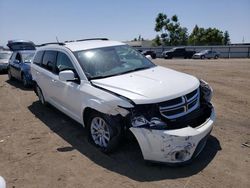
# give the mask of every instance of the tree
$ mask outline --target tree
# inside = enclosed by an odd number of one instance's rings
[[[230,43],[230,37],[228,31],[226,31],[224,32],[223,43],[225,45],[229,45]]]
[[[179,45],[183,45],[187,44],[188,36],[187,32],[187,28],[183,27],[181,27],[179,21],[178,23],[178,19],[177,15],[173,15],[170,20],[166,14],[160,13],[159,13],[155,20],[156,22],[155,27],[155,31],[161,33],[160,36],[158,34],[157,37],[160,37],[161,44],[166,45],[172,45],[176,46]],[[159,38],[155,39],[159,44]]]
[[[158,46],[162,45],[160,36],[158,35],[156,35],[155,39],[153,41],[153,46]]]
[[[191,45],[221,45],[223,42],[223,32],[215,28],[210,28],[204,29],[206,28],[200,28],[196,25],[193,30],[188,39],[188,43]]]

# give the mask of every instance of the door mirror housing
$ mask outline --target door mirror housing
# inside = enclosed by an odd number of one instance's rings
[[[66,70],[59,72],[59,79],[62,81],[66,81],[64,82],[71,81],[76,81],[77,79],[75,76],[74,72],[71,70]]]
[[[146,55],[146,58],[150,60],[152,60],[152,59],[151,55]]]

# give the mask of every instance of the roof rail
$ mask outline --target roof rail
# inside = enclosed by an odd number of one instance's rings
[[[52,42],[50,43],[45,43],[38,45],[35,46],[40,47],[53,44],[62,45],[60,46],[65,45],[65,43],[59,42]]]
[[[76,42],[86,41],[97,40],[101,40],[105,41],[110,39],[107,38],[90,38],[86,39],[82,39],[76,40],[65,41],[65,43]]]

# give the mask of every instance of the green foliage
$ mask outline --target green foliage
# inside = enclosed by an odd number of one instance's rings
[[[206,28],[200,28],[196,25],[193,30],[189,37],[188,42],[189,45],[222,45],[223,43],[224,35],[223,37],[223,32],[219,30],[216,28],[210,28],[204,29]]]
[[[162,45],[160,36],[158,35],[156,35],[155,39],[153,41],[153,46],[158,46]]]
[[[156,39],[155,37],[154,44],[157,45],[169,45],[173,46],[182,45],[186,45],[188,40],[188,37],[187,28],[183,27],[181,27],[179,21],[178,23],[178,19],[177,15],[173,15],[170,20],[166,14],[160,13],[159,13],[156,18],[155,21],[156,22],[155,27],[155,31],[161,33],[160,36],[158,34]]]
[[[230,43],[230,37],[228,31],[225,31],[224,33],[223,44],[225,45],[229,45]]]
[[[153,45],[157,46],[164,45],[172,46],[187,45],[187,44],[192,45],[222,45],[222,44],[226,45],[230,44],[230,39],[228,31],[223,32],[216,28],[212,28],[210,27],[206,29],[201,27],[201,28],[196,25],[195,26],[192,32],[189,36],[187,28],[181,26],[177,15],[173,15],[170,20],[167,15],[163,13],[159,13],[156,18],[155,21],[155,31],[160,34],[158,34],[154,40],[154,41]]]

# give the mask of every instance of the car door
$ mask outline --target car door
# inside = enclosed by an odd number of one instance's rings
[[[41,68],[37,68],[37,71],[36,69],[38,75],[35,76],[37,76],[38,84],[42,91],[47,101],[53,104],[54,104],[54,101],[52,100],[53,92],[53,86],[54,72],[55,62],[56,64],[57,51],[49,50],[48,50],[44,52],[43,59],[41,64]]]
[[[207,55],[206,54],[207,58],[212,58],[213,56],[213,54],[211,50],[208,50]]]
[[[21,58],[21,54],[17,52],[13,58],[13,60],[12,60],[10,65],[11,71],[12,76],[18,79],[20,79],[19,71],[20,69],[20,65],[22,60]]]
[[[59,78],[59,73],[64,70],[72,70],[75,74],[76,77],[79,78],[78,74],[70,58],[66,53],[62,52],[58,52],[54,75],[52,83],[53,92],[52,96],[52,100],[65,112],[71,116],[74,119],[78,121],[81,119],[81,99],[80,82],[68,81],[61,81]]]

